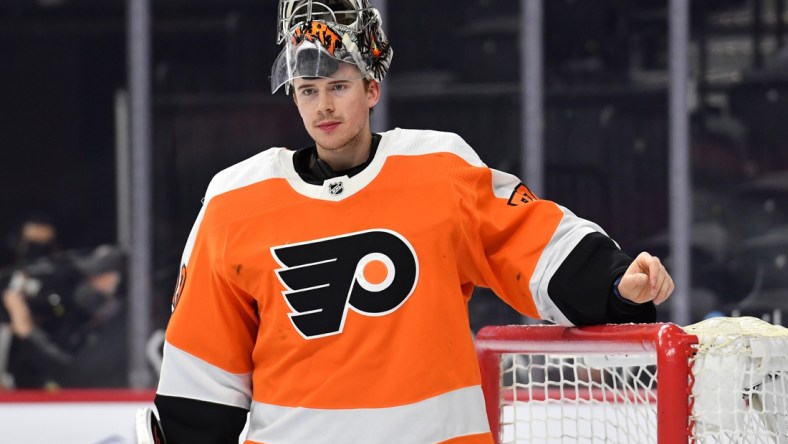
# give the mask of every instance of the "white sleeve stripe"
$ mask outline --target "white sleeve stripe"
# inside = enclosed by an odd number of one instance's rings
[[[600,227],[592,222],[579,218],[566,208],[559,206],[564,215],[550,241],[542,253],[529,283],[529,288],[541,318],[566,326],[573,326],[572,322],[562,313],[549,296],[548,289],[550,282],[559,267],[584,237],[593,232],[605,233]]]
[[[249,409],[251,401],[251,373],[237,374],[227,372],[172,345],[165,341],[164,348],[164,357],[157,394],[168,396],[193,399]]]

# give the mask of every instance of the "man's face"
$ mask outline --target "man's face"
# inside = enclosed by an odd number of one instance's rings
[[[54,227],[48,224],[36,222],[26,222],[22,228],[22,237],[25,241],[43,244],[51,243],[55,240],[56,232]]]
[[[364,132],[369,132],[369,109],[379,101],[379,85],[373,81],[367,87],[358,70],[355,66],[345,63],[340,63],[340,69],[330,78],[297,78],[293,80],[294,92],[294,99],[307,131],[318,147],[328,151],[338,151],[350,146]]]
[[[17,259],[27,263],[31,263],[40,258],[48,256],[55,251],[56,233],[55,227],[47,223],[28,221],[22,227],[21,234],[21,238],[17,246]]]

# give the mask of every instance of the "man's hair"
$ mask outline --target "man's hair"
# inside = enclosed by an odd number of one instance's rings
[[[45,225],[50,226],[56,229],[57,228],[55,218],[51,215],[45,212],[38,211],[28,214],[22,221],[21,226],[28,224]]]

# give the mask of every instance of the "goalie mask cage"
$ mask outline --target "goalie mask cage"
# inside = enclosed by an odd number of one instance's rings
[[[482,376],[482,383],[491,430],[498,444],[543,443],[655,443],[659,444],[696,443],[788,443],[787,401],[788,383],[782,376],[788,371],[788,330],[753,318],[716,318],[683,329],[673,324],[629,324],[571,328],[556,326],[518,326],[486,327],[479,331],[476,342]]]

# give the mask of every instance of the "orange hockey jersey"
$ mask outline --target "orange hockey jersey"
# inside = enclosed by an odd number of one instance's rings
[[[362,172],[312,185],[302,180],[293,167],[293,151],[275,147],[219,173],[212,181],[185,249],[179,285],[167,334],[157,400],[166,435],[171,409],[158,399],[178,399],[250,410],[246,443],[492,443],[480,385],[480,376],[468,320],[468,302],[474,286],[486,286],[522,314],[566,325],[577,323],[576,314],[600,304],[602,322],[611,282],[629,265],[598,226],[549,201],[536,199],[517,177],[486,167],[471,148],[456,134],[397,129],[383,133],[376,155]],[[565,287],[583,285],[584,278],[572,283],[555,277],[562,273],[573,280],[584,260],[569,260],[590,236],[603,239],[610,263],[603,264],[604,272],[592,278],[604,294],[584,300],[570,289]]]

